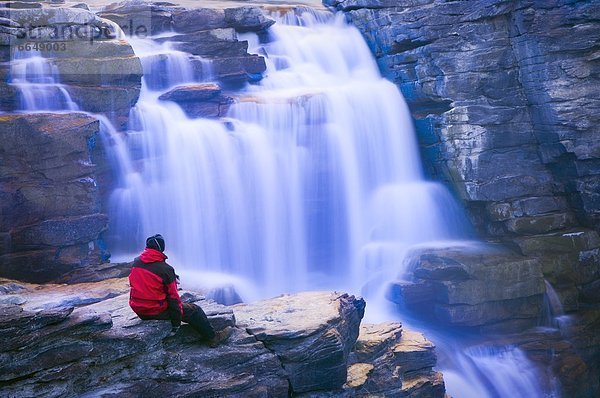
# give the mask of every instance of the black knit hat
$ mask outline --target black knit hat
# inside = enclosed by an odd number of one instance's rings
[[[165,243],[164,239],[161,234],[156,234],[146,239],[146,247],[149,248],[157,250],[161,252],[164,252],[165,248]]]

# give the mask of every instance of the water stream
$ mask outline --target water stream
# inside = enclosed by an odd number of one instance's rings
[[[402,95],[392,83],[382,78],[371,53],[357,29],[346,24],[342,16],[307,11],[303,14],[274,15],[278,20],[263,43],[253,34],[244,35],[252,51],[266,56],[267,68],[264,79],[236,94],[236,101],[224,120],[190,119],[176,103],[158,100],[160,95],[178,85],[211,81],[211,73],[198,74],[192,62],[204,62],[204,71],[210,71],[210,63],[150,40],[129,39],[136,53],[143,61],[144,77],[140,99],[132,111],[127,134],[118,133],[105,121],[103,125],[104,137],[115,166],[116,185],[109,199],[110,232],[107,238],[114,262],[137,254],[146,236],[160,232],[166,239],[166,250],[181,276],[184,286],[208,289],[231,285],[245,301],[298,290],[335,289],[366,295],[370,320],[382,316],[402,319],[402,314],[376,310],[388,305],[381,301],[386,283],[398,277],[405,254],[418,244],[470,238],[469,226],[458,204],[442,185],[424,179],[411,117]],[[544,397],[529,360],[519,351],[510,347],[498,350],[480,344],[473,345],[448,334],[424,330],[438,345],[449,393],[455,397]],[[66,93],[59,102],[27,101],[23,109],[77,109]],[[26,74],[26,79],[12,81],[23,86],[24,99],[32,85],[43,84],[63,92],[56,79],[36,82]],[[54,76],[47,69],[36,76]]]
[[[52,111],[69,110],[74,111],[79,109],[77,105],[73,102],[65,86],[60,83],[58,69],[47,60],[38,52],[29,51],[31,52],[16,52],[11,61],[10,76],[9,83],[18,89],[19,97],[19,102],[18,109],[30,111]]]

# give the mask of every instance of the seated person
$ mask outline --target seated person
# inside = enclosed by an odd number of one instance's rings
[[[172,325],[171,336],[176,334],[182,321],[191,325],[208,343],[213,348],[227,339],[232,331],[230,327],[215,333],[203,310],[197,304],[182,303],[177,290],[177,277],[173,267],[166,263],[167,256],[164,254],[165,246],[164,238],[159,234],[147,238],[146,247],[139,257],[135,257],[129,280],[131,289],[129,304],[133,311],[143,320],[170,320]]]

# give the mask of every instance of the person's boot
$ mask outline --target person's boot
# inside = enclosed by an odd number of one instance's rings
[[[216,332],[214,337],[207,342],[208,346],[212,348],[214,348],[223,343],[229,338],[232,332],[232,327],[228,326],[228,327]]]

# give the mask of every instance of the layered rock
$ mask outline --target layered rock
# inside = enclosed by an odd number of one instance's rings
[[[294,295],[284,295],[277,298],[248,305],[238,305],[234,307],[239,326],[244,327],[246,331],[264,343],[265,347],[277,355],[289,377],[291,390],[295,393],[299,393],[316,390],[329,390],[339,388],[347,381],[347,358],[358,336],[360,321],[364,313],[365,302],[361,299],[358,300],[346,294],[305,292]]]
[[[114,25],[87,10],[79,8],[44,8],[37,10],[12,10],[0,11],[0,15],[11,28],[3,30],[0,44],[5,46],[1,53],[5,54],[3,61],[9,61],[10,52],[19,53],[21,58],[38,54],[44,57],[57,69],[56,82],[65,84],[65,89],[81,110],[105,114],[119,125],[125,124],[130,110],[139,97],[142,71],[141,64],[128,43],[120,39]],[[0,88],[4,95],[2,110],[19,110],[19,94],[18,86],[3,83]]]
[[[486,217],[480,221],[489,234],[520,232],[519,227],[503,221],[524,217],[545,217],[547,221],[527,226],[531,233],[542,233],[569,226],[575,212],[586,225],[597,225],[600,208],[593,186],[599,171],[595,165],[599,155],[593,135],[598,116],[598,86],[594,82],[599,67],[591,55],[597,48],[598,31],[591,31],[590,18],[599,9],[596,4],[525,1],[514,2],[490,1],[465,2],[417,1],[386,2],[366,1],[331,1],[332,5],[347,11],[350,19],[364,34],[375,54],[384,75],[398,84],[408,101],[414,116],[425,156],[429,161],[431,175],[451,182],[472,211]],[[492,212],[499,207],[505,209],[505,218],[498,218]]]
[[[264,57],[248,54],[248,41],[238,40],[237,32],[263,32],[275,22],[266,17],[259,8],[251,7],[228,8],[224,10],[200,8],[190,10],[167,3],[125,3],[108,8],[99,15],[114,22],[123,27],[125,31],[130,30],[133,36],[146,36],[173,30],[176,34],[154,39],[159,42],[172,42],[174,48],[210,61],[212,74],[221,84],[236,87],[248,82],[260,80],[266,68]],[[202,62],[195,62],[198,75],[206,75],[206,64]]]
[[[490,332],[522,330],[537,325],[542,311],[545,288],[541,264],[537,259],[521,256],[491,245],[475,245],[471,246],[419,249],[412,256],[411,268],[414,280],[410,282],[398,282],[392,285],[389,295],[390,299],[409,308],[431,316],[438,321],[448,325],[473,327],[485,332]]]
[[[156,397],[172,395],[256,397],[285,396],[299,388],[309,394],[328,394],[322,389],[341,388],[346,381],[345,370],[358,335],[365,302],[347,294],[318,292],[286,296],[251,304],[226,307],[204,299],[193,292],[182,292],[182,300],[189,302],[197,302],[205,311],[211,323],[217,330],[233,325],[233,333],[226,343],[213,349],[203,344],[196,332],[184,324],[178,334],[169,338],[170,323],[163,321],[142,321],[128,308],[128,286],[124,278],[86,284],[41,286],[0,281],[0,334],[4,343],[0,349],[0,380],[5,394],[12,395],[33,395],[41,397],[76,396],[139,396]],[[371,353],[379,357],[391,346],[395,355],[405,359],[394,362],[403,369],[403,377],[415,369],[414,377],[435,363],[431,343],[407,333],[408,339],[398,341],[399,333],[392,333],[393,344],[383,343],[372,335],[386,328],[370,325],[361,351],[361,360],[366,361]],[[383,377],[388,369],[382,367],[376,371]],[[411,356],[400,352],[415,352]]]
[[[402,330],[402,326],[396,322],[389,322],[381,324],[363,324],[351,359],[351,365],[349,369],[349,379],[345,387],[350,396],[368,396],[380,394],[397,397],[445,397],[445,389],[442,374],[432,370],[436,363],[436,357],[433,344],[420,333],[407,330]]]
[[[445,182],[461,197],[475,225],[486,238],[504,242],[541,261],[545,277],[554,285],[568,312],[576,310],[580,302],[598,303],[599,296],[592,293],[600,280],[600,261],[597,237],[600,209],[598,182],[600,177],[597,131],[600,120],[597,52],[600,32],[592,26],[600,5],[591,2],[497,1],[448,2],[433,0],[404,1],[326,0],[325,4],[347,13],[348,20],[360,29],[376,57],[383,75],[398,85],[407,101],[413,115],[426,167],[433,178]]]
[[[225,116],[230,106],[233,102],[233,98],[223,94],[219,85],[212,83],[200,83],[196,84],[189,84],[176,87],[161,95],[159,99],[165,101],[173,101],[179,105],[189,117],[196,118],[216,118]]]
[[[562,397],[595,397],[600,388],[600,383],[597,376],[599,371],[600,345],[597,331],[599,326],[600,316],[598,309],[587,309],[575,315],[558,317],[556,328],[541,327],[528,330],[522,333],[499,336],[485,342],[488,347],[501,352],[507,349],[520,348],[540,371],[538,375],[541,387],[548,391],[560,389]]]
[[[3,161],[0,167],[1,196],[0,233],[2,240],[0,247],[0,275],[28,281],[42,282],[55,279],[68,272],[78,268],[100,263],[108,257],[100,234],[107,228],[107,216],[101,212],[100,198],[95,174],[98,170],[95,161],[99,130],[99,121],[83,113],[51,114],[38,113],[34,114],[6,114],[0,116],[2,138],[0,145]]]

